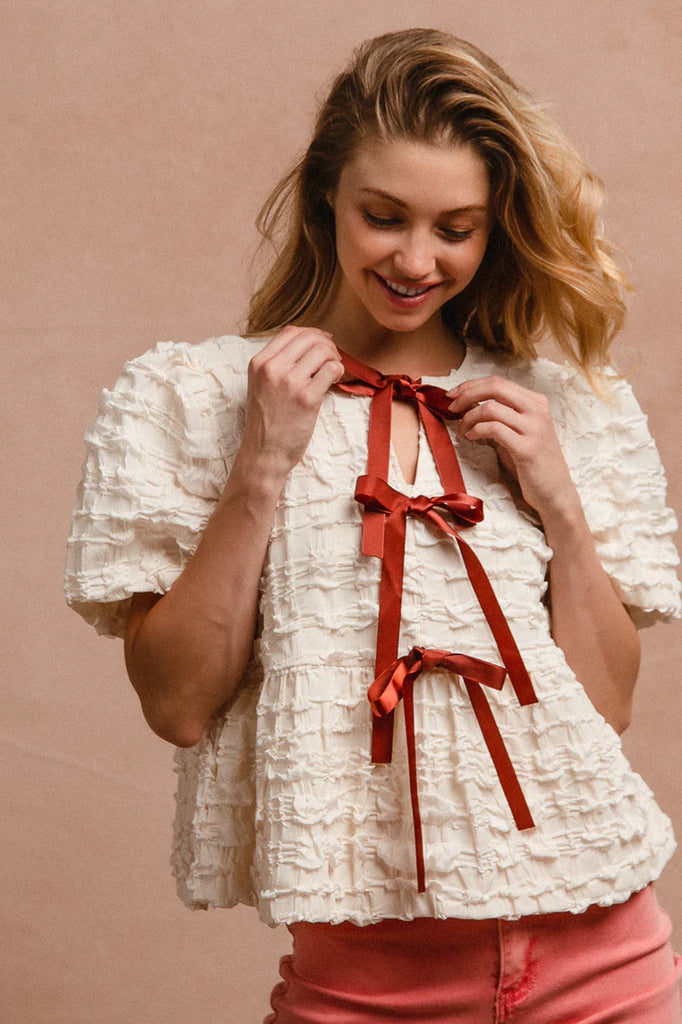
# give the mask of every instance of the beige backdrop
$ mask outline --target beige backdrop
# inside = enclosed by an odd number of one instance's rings
[[[199,0],[4,0],[2,40],[9,98],[4,164],[3,329],[5,398],[2,440],[6,553],[3,622],[2,866],[0,1017],[8,1024],[253,1024],[262,1020],[288,934],[261,926],[251,909],[191,914],[178,903],[167,866],[173,798],[172,750],[146,729],[124,675],[120,645],[97,637],[62,604],[61,587],[64,541],[83,455],[82,432],[96,414],[98,391],[112,384],[124,361],[161,340],[200,340],[238,328],[250,286],[248,260],[256,239],[252,224],[260,201],[306,140],[316,100],[356,42],[381,31],[418,24],[444,27],[477,42],[550,103],[556,116],[609,186],[608,229],[629,253],[639,292],[620,351],[646,409],[669,472],[672,502],[682,508],[681,432],[677,401],[680,378],[680,266],[682,230],[679,197],[682,20],[678,0],[549,0],[337,3]],[[677,625],[647,633],[635,724],[625,740],[629,753],[681,830],[679,675],[682,635]],[[659,885],[682,936],[681,858],[677,858]]]

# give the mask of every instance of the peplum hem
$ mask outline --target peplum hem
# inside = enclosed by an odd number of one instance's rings
[[[671,826],[644,782],[631,770],[615,732],[594,709],[577,682],[531,670],[541,703],[523,708],[514,705],[513,693],[492,707],[537,825],[524,833],[516,830],[460,680],[438,671],[423,672],[415,699],[418,778],[426,862],[426,893],[417,893],[407,764],[401,715],[397,714],[393,764],[369,764],[370,722],[365,693],[371,665],[330,680],[330,670],[311,666],[268,674],[264,692],[255,677],[234,706],[193,751],[178,751],[176,762],[187,788],[178,808],[173,866],[181,898],[189,907],[251,905],[270,926],[300,920],[370,924],[384,917],[514,917],[558,911],[582,912],[592,903],[619,903],[657,877],[676,848]],[[247,708],[256,706],[260,725],[255,732],[246,731]],[[324,692],[336,689],[333,701]]]

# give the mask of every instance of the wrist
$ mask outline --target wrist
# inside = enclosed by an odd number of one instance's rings
[[[248,504],[251,497],[259,503],[276,504],[290,470],[278,457],[260,451],[254,456],[240,448],[234,460],[223,495],[237,495]]]
[[[569,500],[559,505],[555,505],[543,511],[540,516],[547,543],[553,548],[559,545],[568,543],[573,544],[578,540],[586,536],[591,536],[582,505],[576,493],[574,500]]]

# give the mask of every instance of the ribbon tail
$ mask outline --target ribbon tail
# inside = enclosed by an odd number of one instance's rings
[[[367,474],[387,481],[389,473],[393,386],[389,385],[374,393],[370,405],[368,444]],[[362,554],[383,558],[385,518],[384,514],[370,509],[365,509],[363,515]]]
[[[511,683],[521,705],[527,705],[538,701],[532,683],[506,619],[500,607],[490,582],[480,561],[472,549],[458,534],[454,533],[469,577],[499,650]]]
[[[455,448],[446,425],[427,407],[419,402],[418,408],[439,475],[445,491],[452,493],[458,492],[465,493],[466,490]]]
[[[364,383],[374,390],[382,385],[383,379],[382,375],[372,367],[368,366],[360,361],[354,358],[344,351],[339,348],[339,353],[343,364],[347,374],[359,381]]]
[[[483,567],[474,552],[456,531],[444,527],[454,536],[460,549],[468,575],[499,649],[513,687],[521,705],[525,705],[537,702],[537,698],[530,678],[508,624]],[[448,430],[443,421],[420,403],[419,410],[441,479],[447,492],[467,492],[455,448]],[[439,525],[444,525],[439,516]]]
[[[463,677],[480,728],[516,825],[519,830],[533,828],[535,824],[524,796],[514,768],[510,759],[500,732],[484,692],[476,681]]]
[[[384,542],[385,514],[380,511],[365,508],[363,512],[362,547],[362,554],[372,556],[383,558],[384,550]]]
[[[392,757],[393,738],[394,712],[390,711],[386,715],[379,717],[373,717],[372,724],[371,762],[375,764],[386,764],[391,763]]]
[[[367,476],[375,476],[384,480],[388,479],[389,464],[393,391],[393,385],[389,384],[374,394],[370,404],[367,471]]]
[[[375,676],[379,675],[395,661],[398,655],[400,631],[406,523],[405,513],[397,512],[385,517],[385,547],[380,588]],[[374,717],[372,727],[372,746],[371,757],[373,763],[390,763],[392,756],[393,730],[393,712],[380,718]]]
[[[416,765],[416,746],[414,722],[413,678],[406,678],[403,690],[404,711],[407,745],[411,805],[414,829],[416,860],[417,886],[418,892],[425,892],[425,872],[423,838],[418,796],[418,787]]]

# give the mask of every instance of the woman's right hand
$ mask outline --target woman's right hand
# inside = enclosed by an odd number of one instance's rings
[[[256,463],[276,477],[286,476],[303,455],[311,438],[323,398],[331,386],[341,379],[344,368],[330,334],[319,329],[291,325],[278,332],[249,363],[245,430],[240,452],[250,465]]]
[[[277,334],[252,360],[249,367],[245,433],[225,486],[192,557],[171,589],[162,597],[140,593],[133,598],[126,637],[126,665],[149,724],[158,735],[180,747],[197,744],[212,713],[233,699],[251,655],[256,628],[260,580],[277,501],[286,476],[307,449],[324,395],[344,371],[331,336],[317,329],[289,326]]]

